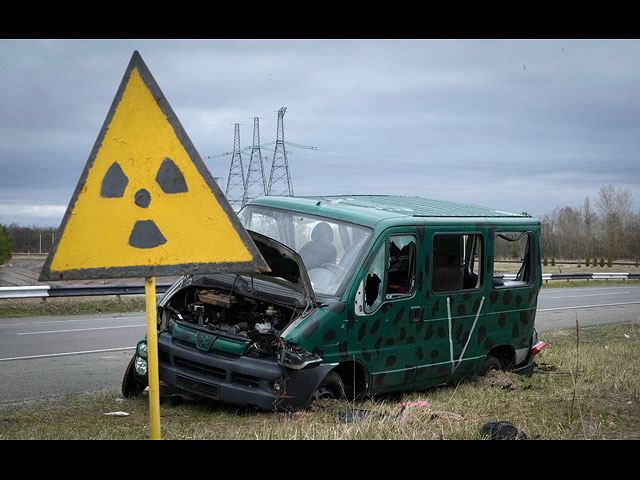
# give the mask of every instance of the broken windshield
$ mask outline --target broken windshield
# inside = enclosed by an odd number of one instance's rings
[[[366,242],[370,238],[372,231],[368,228],[328,218],[314,216],[298,212],[249,204],[237,216],[245,228],[272,238],[296,251],[302,259],[311,281],[314,292],[318,294],[334,296],[339,294],[347,275],[359,257]]]

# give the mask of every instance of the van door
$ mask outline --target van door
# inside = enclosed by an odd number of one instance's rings
[[[415,388],[428,387],[446,380],[474,373],[479,361],[477,344],[478,334],[481,325],[485,299],[485,278],[483,265],[485,261],[485,241],[483,233],[476,231],[464,232],[456,231],[450,232],[430,229],[425,242],[431,255],[430,266],[424,300],[424,321],[421,330],[423,334],[418,339],[422,352],[423,360],[417,368],[415,380]]]
[[[397,227],[390,230],[379,238],[373,248],[355,297],[355,316],[349,331],[349,351],[368,368],[370,376],[370,392],[375,393],[400,389],[412,382],[415,374],[414,350],[413,343],[415,338],[411,333],[414,324],[422,318],[422,307],[416,293],[416,268],[419,249],[416,227]]]

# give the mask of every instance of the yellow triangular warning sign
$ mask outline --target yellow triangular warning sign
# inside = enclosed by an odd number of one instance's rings
[[[175,275],[208,271],[247,273],[270,270],[212,177],[137,51],[133,55],[104,124],[81,176],[60,227],[60,234],[41,272],[40,280],[60,280]]]

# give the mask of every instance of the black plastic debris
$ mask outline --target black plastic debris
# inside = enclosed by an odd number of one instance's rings
[[[481,433],[482,437],[488,437],[492,440],[522,440],[527,439],[527,435],[522,431],[509,422],[505,421],[498,422],[490,422],[486,423],[482,426]]]

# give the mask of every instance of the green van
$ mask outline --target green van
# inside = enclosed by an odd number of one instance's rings
[[[204,274],[182,277],[170,287],[158,303],[158,358],[161,395],[199,396],[266,411],[300,409],[319,397],[356,398],[387,392],[425,389],[467,376],[480,375],[490,369],[506,369],[529,375],[533,368],[533,357],[544,344],[538,342],[534,324],[541,274],[539,251],[540,222],[533,217],[470,205],[402,196],[267,197],[254,200],[237,215],[272,270],[265,274]],[[137,394],[147,386],[146,340],[141,340],[124,376],[122,388],[125,396]]]

